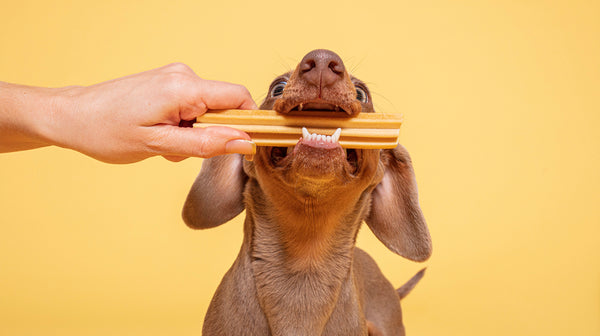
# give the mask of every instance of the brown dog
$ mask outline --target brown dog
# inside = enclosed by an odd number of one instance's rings
[[[200,229],[215,227],[228,221],[246,209],[243,244],[237,258],[217,289],[205,318],[202,335],[404,335],[400,301],[420,279],[422,271],[396,292],[384,277],[372,258],[354,245],[363,219],[380,240],[392,251],[411,260],[424,261],[432,254],[430,236],[418,203],[417,189],[410,158],[406,150],[400,146],[392,150],[343,150],[335,140],[305,134],[294,147],[259,147],[253,162],[245,161],[240,155],[228,155],[205,160],[185,203],[182,216],[189,227]],[[274,109],[281,113],[297,110],[321,110],[344,111],[350,115],[373,111],[371,96],[365,84],[348,74],[340,57],[329,50],[315,50],[306,55],[295,70],[274,80],[260,109]]]

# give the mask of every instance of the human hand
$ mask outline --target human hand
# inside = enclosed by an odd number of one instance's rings
[[[192,120],[211,109],[226,109],[230,108],[249,109],[257,108],[246,88],[240,85],[201,79],[186,65],[177,63],[148,71],[86,87],[69,87],[60,89],[60,94],[55,95],[52,103],[57,111],[41,115],[47,126],[40,132],[54,144],[73,149],[102,161],[112,163],[127,163],[139,161],[152,156],[161,155],[172,161],[180,161],[187,157],[208,157],[229,153],[253,154],[256,147],[247,133],[227,127],[191,128],[179,127],[180,122]]]

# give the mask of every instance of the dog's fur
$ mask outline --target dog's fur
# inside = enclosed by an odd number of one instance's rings
[[[246,209],[243,244],[237,258],[217,289],[205,318],[202,335],[405,335],[399,299],[410,291],[422,275],[422,271],[396,292],[369,255],[354,246],[363,219],[382,243],[395,253],[415,261],[424,261],[431,255],[431,240],[418,201],[417,189],[410,157],[402,146],[389,150],[344,150],[338,146],[324,146],[302,139],[291,149],[259,147],[253,161],[246,161],[239,155],[220,156],[204,161],[200,173],[190,191],[183,210],[184,221],[192,228],[211,228],[225,223]],[[274,109],[281,113],[290,113],[295,109],[343,110],[351,116],[361,112],[373,112],[371,97],[365,84],[347,73],[339,56],[327,50],[315,50],[305,56],[296,69],[275,79],[260,109]],[[356,86],[368,95],[357,101]],[[272,88],[286,83],[282,95]]]

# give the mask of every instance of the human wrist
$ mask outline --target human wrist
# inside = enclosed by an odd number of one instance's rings
[[[33,111],[32,116],[36,117],[34,131],[36,136],[47,145],[55,145],[61,147],[69,148],[67,139],[72,132],[71,126],[73,117],[76,113],[78,92],[81,87],[65,87],[63,88],[53,88],[49,89],[43,88],[37,92],[38,98],[32,107]]]

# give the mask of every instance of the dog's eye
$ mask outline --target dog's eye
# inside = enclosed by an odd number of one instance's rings
[[[282,81],[277,83],[271,88],[270,95],[272,97],[277,97],[282,95],[285,87],[287,84],[287,82],[286,81]]]
[[[355,86],[356,92],[356,99],[363,103],[367,103],[368,101],[368,96],[365,90],[359,86]]]

